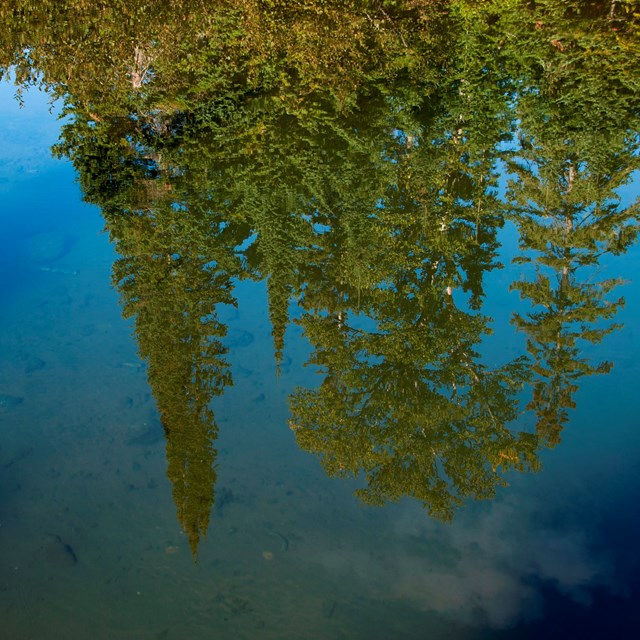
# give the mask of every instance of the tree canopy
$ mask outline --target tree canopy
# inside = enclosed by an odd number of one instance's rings
[[[318,455],[329,475],[363,477],[360,498],[373,505],[411,495],[434,516],[449,520],[467,498],[491,498],[509,470],[538,470],[540,448],[557,445],[581,376],[608,371],[610,363],[592,363],[581,354],[581,343],[597,343],[618,326],[612,321],[623,300],[612,293],[619,281],[596,276],[602,255],[626,252],[638,234],[638,204],[621,207],[618,192],[638,166],[640,12],[632,1],[513,0],[478,3],[467,0],[218,0],[163,3],[68,0],[6,0],[0,7],[0,74],[12,76],[18,89],[37,83],[64,101],[66,120],[55,152],[73,161],[86,200],[99,206],[119,256],[112,273],[126,316],[134,318],[136,335],[167,438],[168,467],[179,518],[194,552],[207,529],[214,497],[217,426],[210,401],[232,383],[219,305],[234,304],[234,283],[244,278],[266,281],[275,360],[282,359],[291,303],[299,306],[298,320],[313,348],[310,362],[325,374],[318,388],[299,388],[291,395],[291,427],[301,447]],[[500,230],[507,221],[519,230],[521,278],[511,286],[532,306],[513,315],[513,324],[527,336],[527,352],[490,366],[479,355],[483,338],[493,329],[485,308],[487,274],[500,267]],[[526,396],[536,427],[521,427],[522,401]],[[499,173],[512,176],[506,196],[500,197]]]

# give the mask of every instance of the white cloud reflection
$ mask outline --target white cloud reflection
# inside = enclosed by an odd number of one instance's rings
[[[543,615],[539,586],[541,582],[550,582],[561,592],[579,602],[588,603],[588,588],[599,584],[613,590],[613,571],[605,551],[595,551],[587,533],[574,525],[560,525],[554,520],[553,526],[540,522],[540,510],[534,505],[517,504],[514,498],[501,502],[487,503],[460,515],[452,525],[442,525],[416,516],[415,511],[407,511],[397,524],[396,535],[408,542],[396,554],[396,574],[393,580],[392,597],[411,600],[421,608],[450,616],[463,623],[481,624],[496,628],[509,627],[520,621],[533,619]]]

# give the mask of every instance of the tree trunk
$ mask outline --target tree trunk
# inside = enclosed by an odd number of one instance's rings
[[[148,68],[149,59],[141,47],[136,46],[134,50],[134,64],[131,73],[131,83],[133,89],[138,90],[141,88],[147,74],[149,67]]]

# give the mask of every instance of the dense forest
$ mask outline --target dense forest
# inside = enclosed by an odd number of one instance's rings
[[[218,305],[235,305],[234,286],[240,278],[266,281],[275,361],[282,359],[291,303],[299,306],[298,320],[313,348],[311,362],[325,374],[317,389],[296,389],[291,398],[291,427],[300,446],[318,455],[329,475],[364,477],[360,498],[374,505],[412,495],[434,516],[448,520],[466,498],[491,498],[509,469],[537,470],[539,449],[558,444],[582,376],[607,372],[612,363],[590,361],[581,356],[581,344],[598,342],[617,327],[613,319],[624,300],[613,293],[619,281],[597,276],[601,256],[625,252],[636,239],[640,221],[638,203],[621,207],[619,191],[639,166],[640,10],[634,1],[566,0],[233,0],[173,2],[102,0],[5,0],[0,7],[0,74],[15,83],[18,100],[23,88],[37,84],[63,103],[65,119],[55,153],[73,161],[86,201],[99,206],[119,256],[112,273],[126,316],[135,319],[136,336],[166,433],[168,466],[179,517],[195,551],[207,529],[214,496],[217,428],[210,401],[233,382]],[[506,223],[518,229],[522,277],[512,285],[530,309],[513,315],[513,324],[527,336],[527,352],[492,368],[482,362],[478,348],[492,320],[483,312],[486,274],[500,267],[500,231]],[[517,428],[524,396],[536,428]],[[511,176],[505,194],[500,191],[500,175]]]

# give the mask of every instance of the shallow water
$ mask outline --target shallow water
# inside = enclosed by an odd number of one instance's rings
[[[582,377],[560,445],[541,454],[543,467],[538,474],[511,473],[494,501],[468,502],[450,525],[435,520],[408,498],[382,508],[364,506],[352,493],[362,482],[327,477],[316,456],[300,449],[289,425],[288,398],[296,386],[316,387],[321,378],[312,367],[303,367],[310,350],[299,326],[289,326],[280,376],[276,374],[264,283],[237,282],[238,309],[222,308],[234,384],[212,402],[218,426],[215,499],[207,535],[194,558],[178,520],[167,469],[166,443],[144,364],[138,357],[132,323],[122,318],[117,292],[109,285],[114,254],[97,209],[83,204],[71,165],[47,157],[58,128],[41,95],[30,93],[21,112],[3,85],[1,99],[3,128],[0,167],[2,257],[0,263],[0,616],[6,640],[39,639],[275,638],[316,639],[606,637],[617,628],[623,638],[640,621],[632,603],[638,599],[638,445],[637,379],[640,374],[638,251],[606,260],[606,275],[625,278],[626,307],[615,318],[625,326],[585,352],[598,360],[609,359],[616,363],[610,375]],[[512,265],[489,276],[485,313],[493,317],[495,333],[481,347],[487,361],[500,361],[522,350],[523,339],[508,322],[519,301],[506,290],[520,268]],[[508,228],[503,231],[503,255],[513,253],[514,233]]]

